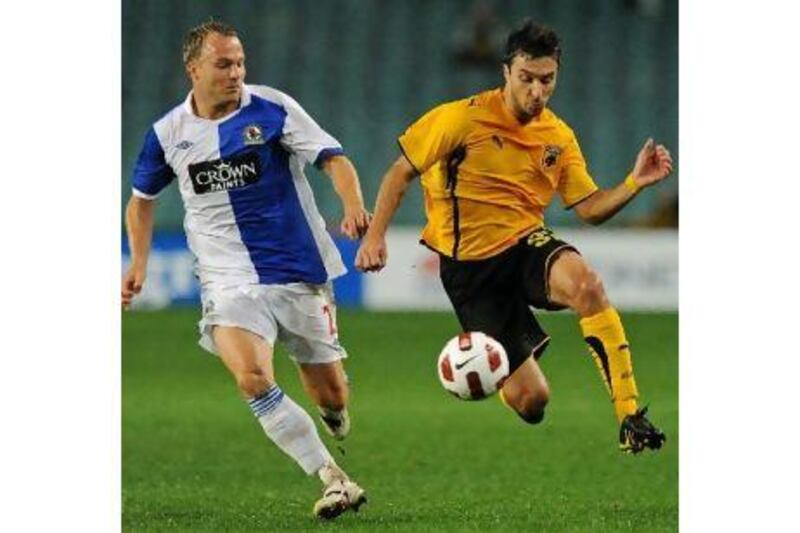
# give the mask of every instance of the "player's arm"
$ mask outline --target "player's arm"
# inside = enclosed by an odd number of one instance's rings
[[[668,150],[662,145],[657,145],[649,138],[639,153],[633,170],[624,181],[612,188],[597,191],[574,206],[574,210],[580,219],[587,223],[595,225],[600,224],[611,218],[633,199],[641,190],[666,178],[672,172],[672,159]]]
[[[153,227],[155,200],[147,199],[134,195],[129,200],[126,210],[126,226],[130,251],[131,263],[122,281],[122,304],[125,309],[131,304],[133,297],[141,291],[146,275],[146,268],[151,246]]]
[[[344,213],[340,227],[341,232],[349,238],[354,239],[362,237],[369,227],[370,219],[370,214],[365,208],[359,180],[355,167],[345,155],[336,155],[326,159],[322,164],[322,170],[331,178],[334,188],[342,203]]]
[[[126,226],[131,257],[131,263],[122,281],[122,306],[128,308],[134,296],[140,292],[145,279],[147,263],[150,251],[152,238],[155,199],[176,178],[173,169],[167,162],[161,141],[156,132],[156,125],[148,130],[134,168],[132,178],[132,195],[126,208]]]
[[[470,126],[470,100],[466,99],[443,104],[429,111],[415,122],[397,139],[402,153],[384,175],[376,202],[373,219],[357,253],[355,267],[362,271],[379,271],[385,266],[388,256],[386,247],[385,236],[390,222],[401,202],[409,185],[416,176],[423,174],[433,165],[445,158],[464,142]]]
[[[388,170],[384,176],[378,194],[373,219],[357,253],[355,267],[362,271],[379,271],[385,266],[388,257],[385,239],[385,235],[389,225],[402,200],[409,185],[417,175],[417,171],[404,155],[401,155]]]

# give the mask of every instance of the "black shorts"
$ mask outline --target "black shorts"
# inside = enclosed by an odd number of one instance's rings
[[[556,238],[548,228],[541,228],[521,239],[518,244],[496,256],[484,260],[468,261],[457,261],[440,254],[440,276],[444,287],[464,331],[481,331],[495,338],[504,346],[509,357],[512,373],[532,355],[536,360],[540,357],[551,339],[541,328],[530,307],[552,310],[564,308],[548,300],[548,278],[550,265],[561,252],[568,250],[577,251],[573,246]]]

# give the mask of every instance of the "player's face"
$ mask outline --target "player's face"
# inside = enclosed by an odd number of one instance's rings
[[[239,101],[246,72],[244,51],[239,39],[234,36],[226,36],[216,33],[211,33],[205,38],[201,52],[198,58],[191,63],[188,68],[194,91],[215,105],[222,105]]]
[[[510,66],[504,65],[503,69],[505,81],[504,96],[505,101],[517,118],[524,123],[539,116],[547,104],[555,88],[558,69],[558,62],[551,56],[532,58],[525,54],[518,54],[513,59]]]

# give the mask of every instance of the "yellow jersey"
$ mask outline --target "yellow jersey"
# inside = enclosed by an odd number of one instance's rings
[[[443,104],[431,110],[408,128],[398,141],[405,156],[421,176],[427,222],[422,234],[423,244],[449,257],[459,260],[474,260],[492,257],[515,245],[521,237],[544,225],[544,212],[556,191],[568,209],[596,192],[597,186],[589,174],[574,132],[549,109],[544,109],[538,118],[522,126],[504,103],[501,89],[493,89],[465,99]]]

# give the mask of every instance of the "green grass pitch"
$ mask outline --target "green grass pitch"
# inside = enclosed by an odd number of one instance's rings
[[[667,433],[668,441],[660,453],[626,456],[617,451],[615,418],[604,388],[582,340],[575,316],[561,313],[541,315],[541,323],[554,338],[541,363],[551,385],[551,399],[544,422],[536,427],[523,423],[495,397],[481,402],[461,402],[443,391],[434,371],[438,351],[460,328],[449,313],[373,313],[341,310],[339,314],[340,339],[351,355],[346,365],[351,381],[352,431],[341,452],[327,435],[322,436],[336,458],[368,491],[369,502],[358,514],[348,513],[327,524],[311,517],[311,506],[320,493],[319,480],[306,476],[266,438],[219,361],[196,346],[197,310],[173,310],[160,312],[129,312],[123,316],[122,525],[125,531],[299,531],[303,530],[394,531],[674,531],[678,529],[678,315],[623,313],[642,401],[651,405],[651,418]],[[288,356],[279,348],[275,361],[277,379],[284,390],[315,416]]]

